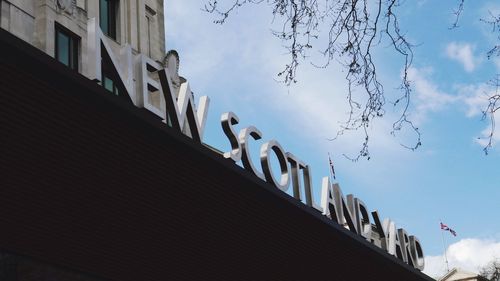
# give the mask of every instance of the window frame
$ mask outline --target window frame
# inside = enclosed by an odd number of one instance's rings
[[[154,29],[155,21],[156,11],[152,8],[146,4],[145,7],[145,13],[147,32],[147,53],[149,57],[152,57],[153,52],[152,39],[153,27]]]
[[[99,0],[99,24],[101,29],[104,34],[116,41],[118,36],[119,3],[119,0]],[[106,15],[103,14],[102,7],[106,5]],[[107,28],[102,28],[105,21]]]
[[[79,70],[79,62],[80,44],[81,38],[77,35],[59,23],[55,22],[54,34],[55,38],[54,43],[55,41],[54,52],[54,58],[61,63],[65,65],[71,69],[78,72]],[[62,35],[68,38],[68,65],[59,59],[59,55],[61,51],[59,48],[59,39],[60,41],[59,35]]]

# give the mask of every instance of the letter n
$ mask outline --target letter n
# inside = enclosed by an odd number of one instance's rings
[[[135,94],[135,90],[133,73],[132,52],[130,45],[126,45],[121,47],[119,56],[120,60],[118,60],[108,40],[99,27],[95,18],[88,19],[87,28],[87,32],[88,36],[87,41],[88,64],[88,72],[87,74],[88,78],[97,81],[102,82],[102,53],[103,49],[108,56],[115,70],[124,86],[127,93],[134,105],[138,106],[138,100]]]

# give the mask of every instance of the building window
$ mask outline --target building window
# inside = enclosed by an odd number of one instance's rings
[[[115,95],[125,99],[131,102],[130,98],[126,89],[124,85],[109,56],[106,51],[102,50],[101,53],[102,65],[101,72],[102,70],[101,84],[106,90]],[[102,45],[101,46],[103,49]]]
[[[146,14],[147,30],[147,41],[148,49],[147,47],[148,56],[152,58],[152,35],[156,12],[151,8],[147,5],[145,7]]]
[[[100,27],[104,34],[116,40],[117,38],[117,28],[118,0],[99,0],[100,21]]]
[[[78,71],[78,54],[79,44],[80,38],[69,31],[60,25],[56,24],[55,29],[55,58],[60,62],[72,69]]]
[[[120,96],[120,91],[118,87],[118,86],[113,79],[107,76],[105,76],[106,74],[103,77],[103,84],[104,88],[115,95]]]

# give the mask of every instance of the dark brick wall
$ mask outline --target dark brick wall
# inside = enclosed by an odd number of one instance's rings
[[[66,269],[52,266],[42,262],[32,260],[27,258],[12,254],[2,253],[0,251],[0,280],[5,281],[106,281],[95,277],[86,276],[85,274],[76,272]]]

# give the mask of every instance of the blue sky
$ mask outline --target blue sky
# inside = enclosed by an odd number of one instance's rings
[[[444,233],[451,267],[458,266],[473,271],[494,257],[500,258],[500,225],[497,220],[500,209],[500,143],[493,148],[488,156],[483,155],[481,143],[477,140],[488,128],[489,124],[481,120],[481,109],[485,104],[484,93],[492,90],[484,84],[500,70],[500,59],[488,60],[485,53],[497,40],[490,27],[478,20],[488,16],[488,11],[500,11],[500,4],[495,1],[466,1],[459,28],[448,30],[454,20],[452,13],[458,1],[405,1],[399,11],[402,29],[412,43],[416,44],[413,67],[410,71],[413,89],[412,106],[410,116],[417,124],[422,134],[422,145],[415,153],[404,148],[400,144],[411,144],[411,135],[404,134],[394,137],[389,133],[398,113],[388,104],[386,117],[376,121],[369,130],[371,159],[353,162],[345,158],[342,154],[355,155],[360,147],[363,135],[356,132],[344,135],[333,142],[326,140],[335,136],[341,122],[347,118],[346,83],[340,65],[332,64],[328,69],[318,69],[307,63],[302,63],[298,73],[298,83],[289,87],[276,82],[276,75],[286,63],[288,58],[282,43],[271,34],[272,16],[266,4],[258,6],[250,5],[238,11],[222,26],[212,23],[216,16],[202,12],[203,1],[170,0],[165,3],[167,49],[176,49],[180,55],[180,74],[188,80],[196,96],[207,95],[211,100],[204,142],[224,151],[229,150],[229,144],[222,131],[219,120],[222,113],[229,111],[236,113],[240,120],[237,130],[253,124],[263,133],[263,138],[252,146],[256,159],[258,148],[263,142],[273,139],[278,140],[286,151],[292,152],[312,167],[314,191],[318,201],[321,187],[321,178],[329,175],[328,152],[332,155],[337,175],[337,180],[345,194],[353,194],[363,200],[371,210],[378,210],[381,217],[391,219],[421,240],[426,258],[426,273],[434,277],[444,273],[443,245],[439,224],[441,220],[457,231],[457,237]],[[379,74],[385,87],[388,100],[395,99],[401,70],[401,61],[388,50],[383,48],[376,52]],[[313,50],[311,54],[313,60],[320,61],[321,57]],[[495,136],[495,141],[500,140],[499,131]]]

